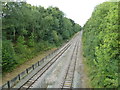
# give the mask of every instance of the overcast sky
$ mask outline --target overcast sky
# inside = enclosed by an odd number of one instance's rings
[[[95,6],[103,2],[108,1],[106,0],[26,0],[27,2],[33,5],[40,5],[45,7],[46,8],[50,6],[57,7],[62,11],[64,12],[66,17],[70,18],[76,22],[77,23],[81,25],[82,26],[84,25],[87,20],[88,19],[89,19],[92,13],[92,10],[93,12]]]

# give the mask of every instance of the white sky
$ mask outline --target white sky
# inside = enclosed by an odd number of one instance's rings
[[[26,0],[27,2],[33,5],[40,5],[45,7],[46,8],[50,6],[56,7],[55,6],[59,8],[59,9],[65,13],[66,17],[67,17],[73,20],[77,23],[81,25],[82,26],[84,25],[87,20],[88,19],[89,19],[92,13],[92,10],[93,12],[95,6],[103,2],[108,1],[106,0]]]

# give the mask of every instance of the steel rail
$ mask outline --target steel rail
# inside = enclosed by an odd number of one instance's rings
[[[76,64],[77,57],[78,47],[78,42],[76,42],[73,52],[71,58],[67,71],[64,78],[64,81],[62,81],[60,88],[72,88],[73,81],[75,68]],[[75,59],[74,60],[74,58],[75,58]]]

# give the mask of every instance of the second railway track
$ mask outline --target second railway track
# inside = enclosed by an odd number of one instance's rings
[[[72,88],[73,81],[75,69],[77,58],[78,51],[79,43],[80,42],[76,42],[73,52],[71,58],[69,65],[65,73],[64,78],[59,87],[60,88]]]

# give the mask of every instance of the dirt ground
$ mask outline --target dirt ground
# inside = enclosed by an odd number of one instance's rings
[[[92,88],[90,83],[90,79],[88,75],[89,73],[88,65],[87,67],[85,60],[84,62],[85,59],[83,57],[83,63],[82,61],[83,66],[81,72],[83,72],[82,79],[82,88]]]
[[[34,64],[40,60],[47,55],[55,50],[57,48],[53,48],[53,49],[46,51],[40,53],[32,59],[27,61],[23,64],[15,68],[12,72],[6,73],[5,73],[3,77],[2,75],[2,83],[0,83],[0,85],[1,85],[10,80],[16,76],[27,68],[31,66],[33,64]]]
[[[92,88],[90,83],[90,79],[88,75],[89,75],[89,69],[87,65],[85,57],[83,57],[83,45],[81,41],[81,46],[80,55],[81,53],[80,58],[83,58],[81,59],[82,61],[81,60],[82,65],[81,69],[82,75],[82,88]]]

